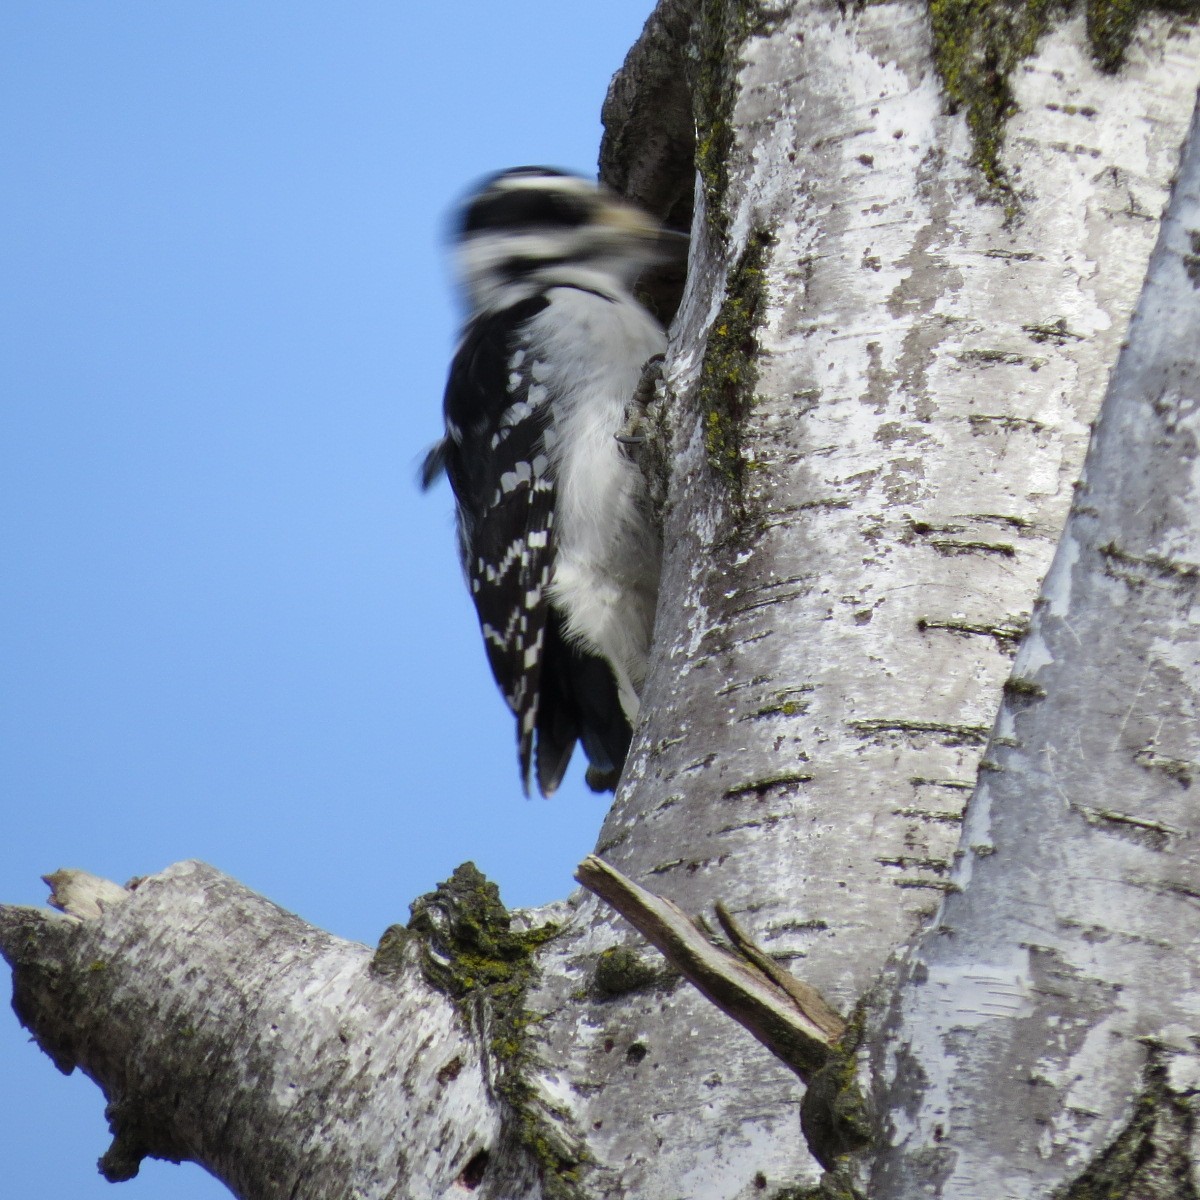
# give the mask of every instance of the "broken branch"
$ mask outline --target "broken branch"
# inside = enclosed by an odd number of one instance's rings
[[[593,854],[579,865],[575,879],[611,906],[652,943],[702,994],[747,1030],[806,1081],[822,1066],[846,1026],[816,990],[792,978],[753,944],[718,905],[718,918],[738,931],[729,935],[743,957],[737,957],[713,943],[676,904],[643,888]],[[786,976],[794,987],[781,984],[776,975]],[[753,955],[772,963],[768,972]]]

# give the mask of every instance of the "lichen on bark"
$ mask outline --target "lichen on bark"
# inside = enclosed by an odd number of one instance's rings
[[[457,867],[450,879],[413,902],[406,936],[419,938],[419,965],[425,980],[454,1000],[463,1018],[476,1033],[495,1069],[492,1087],[505,1104],[507,1132],[534,1157],[540,1169],[547,1200],[575,1200],[583,1153],[566,1137],[531,1081],[533,1062],[529,1036],[532,1018],[525,1006],[525,995],[536,974],[535,952],[561,931],[553,922],[529,929],[514,929],[511,915],[500,899],[498,888],[470,862]],[[404,942],[405,937],[390,929],[381,941],[375,962],[378,970],[380,954]]]
[[[706,208],[710,225],[724,237],[728,229],[728,214],[725,203],[732,150],[736,136],[734,117],[742,48],[749,37],[769,35],[788,10],[788,6],[774,6],[747,0],[702,0],[699,6],[699,21],[695,36],[698,67],[692,89],[696,132],[695,165],[705,194]]]
[[[766,317],[766,265],[772,237],[762,230],[752,233],[742,254],[729,275],[724,301],[708,335],[697,391],[698,403],[702,416],[708,465],[725,481],[733,498],[738,524],[744,524],[744,475],[748,466],[743,455],[743,426],[753,403],[757,378],[758,333]]]
[[[1074,1182],[1056,1193],[1056,1200],[1109,1200],[1134,1196],[1142,1200],[1196,1200],[1198,1193],[1191,1176],[1191,1147],[1195,1118],[1190,1102],[1170,1088],[1164,1056],[1152,1047],[1132,1116],[1118,1137]]]
[[[1059,0],[930,0],[929,7],[935,59],[952,112],[963,110],[972,136],[976,163],[989,189],[1016,213],[1016,199],[1013,186],[1000,160],[1005,124],[1016,108],[1009,79],[1017,64],[1032,54],[1055,14],[1064,15],[1067,7]]]
[[[1200,17],[1200,4],[1193,0],[1096,0],[1087,0],[1086,7],[1087,32],[1094,59],[1101,70],[1114,73],[1122,66],[1125,53],[1140,21],[1149,12],[1175,13],[1194,20]]]
[[[1020,199],[1001,158],[1007,121],[1017,109],[1009,78],[1021,62],[1034,54],[1039,40],[1055,23],[1067,19],[1074,6],[1067,0],[928,0],[935,62],[952,112],[963,111],[972,136],[975,161],[990,194],[1004,204],[1011,218],[1019,212]],[[1087,33],[1094,61],[1102,71],[1117,72],[1139,22],[1150,12],[1170,12],[1194,19],[1200,16],[1199,0],[1086,0]]]
[[[608,999],[655,987],[672,986],[681,978],[676,970],[652,966],[636,953],[625,946],[615,946],[602,951],[598,956],[592,978],[592,985],[595,992],[601,999]]]

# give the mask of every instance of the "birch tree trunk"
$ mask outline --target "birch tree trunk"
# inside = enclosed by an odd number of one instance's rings
[[[811,1058],[777,1044],[778,1059],[672,970],[604,902],[582,892],[540,911],[506,914],[486,880],[464,867],[373,951],[321,934],[202,864],[181,864],[125,890],[69,872],[53,880],[63,914],[0,908],[0,946],[14,968],[16,1010],[60,1068],[81,1067],[105,1089],[114,1138],[105,1173],[127,1179],[146,1155],[197,1160],[243,1197],[738,1198],[1195,1194],[1197,868],[1189,840],[1199,666],[1191,634],[1199,557],[1194,474],[1200,345],[1200,208],[1186,173],[1131,330],[1200,85],[1196,8],[1136,11],[1094,0],[1083,13],[995,0],[756,6],[736,0],[663,0],[609,93],[603,175],[694,236],[687,281],[650,280],[651,299],[675,322],[645,465],[660,488],[667,555],[643,724],[596,852],[613,867],[695,915],[721,903],[762,948],[850,1019],[841,1041]],[[1093,422],[1125,337],[1132,337],[1032,634],[1021,642],[1072,503]]]

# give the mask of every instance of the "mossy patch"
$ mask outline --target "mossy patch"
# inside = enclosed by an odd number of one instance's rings
[[[1056,1200],[1110,1200],[1136,1196],[1145,1200],[1197,1200],[1198,1192],[1191,1178],[1190,1149],[1195,1119],[1190,1104],[1169,1087],[1167,1070],[1161,1050],[1153,1050],[1145,1071],[1142,1089],[1135,1102],[1132,1118],[1113,1143],[1071,1184],[1055,1193]]]
[[[935,59],[952,112],[963,111],[973,139],[975,161],[990,191],[1015,215],[1018,200],[1000,160],[1006,122],[1016,109],[1009,76],[1021,61],[1033,54],[1039,39],[1048,29],[1053,18],[1064,16],[1069,8],[1060,0],[930,0],[929,6]]]
[[[510,914],[500,900],[498,888],[470,862],[457,868],[450,879],[411,904],[412,916],[403,935],[394,929],[387,932],[376,956],[376,969],[385,969],[397,952],[403,953],[408,939],[417,938],[419,969],[430,984],[453,999],[466,1022],[485,1043],[496,1071],[491,1086],[505,1104],[505,1123],[517,1141],[533,1154],[543,1171],[543,1194],[551,1200],[572,1200],[579,1195],[577,1186],[581,1157],[550,1120],[529,1079],[531,1064],[528,1033],[532,1019],[523,1002],[536,971],[535,952],[560,931],[552,923],[528,930],[513,930]]]
[[[870,1145],[871,1134],[866,1102],[857,1082],[857,1052],[865,1031],[865,1008],[860,1004],[852,1015],[840,1040],[831,1050],[823,1066],[811,1077],[801,1105],[801,1125],[807,1143],[816,1160],[833,1175],[829,1185],[835,1184],[840,1160]],[[818,1190],[811,1193],[815,1197],[831,1194]]]
[[[1094,59],[1101,69],[1110,73],[1116,72],[1122,65],[1125,53],[1140,21],[1148,12],[1174,13],[1194,19],[1200,18],[1200,4],[1193,0],[1086,0],[1087,32]]]
[[[1041,36],[1071,13],[1072,5],[1064,0],[930,0],[929,6],[935,59],[952,112],[963,111],[972,135],[976,163],[991,194],[1003,203],[1011,218],[1019,211],[1019,199],[1000,159],[1007,120],[1017,109],[1009,79],[1020,63],[1033,54]],[[1094,60],[1104,72],[1118,71],[1139,22],[1150,12],[1171,12],[1195,19],[1200,17],[1200,0],[1086,0],[1087,32]]]
[[[734,111],[738,94],[737,78],[742,62],[742,47],[750,37],[769,35],[787,10],[748,0],[702,0],[698,7],[695,53],[697,65],[692,87],[696,134],[695,165],[703,187],[710,226],[724,238],[729,220],[726,204],[731,153],[735,140]]]
[[[704,426],[708,463],[729,487],[740,515],[743,508],[746,462],[743,454],[744,424],[753,403],[757,378],[758,332],[766,316],[766,261],[773,238],[763,230],[752,234],[729,278],[724,301],[708,337],[699,379],[698,402]]]
[[[627,947],[615,946],[602,951],[598,957],[592,978],[592,989],[600,999],[608,999],[637,991],[674,983],[679,977],[678,972],[671,970],[664,971],[651,965]]]
[[[833,1171],[827,1171],[816,1186],[790,1188],[774,1193],[770,1200],[864,1200],[862,1194],[855,1189],[844,1171],[840,1168]]]
[[[1003,684],[1003,693],[1012,700],[1027,702],[1044,698],[1047,694],[1045,689],[1041,685],[1030,679],[1018,676],[1012,676]]]

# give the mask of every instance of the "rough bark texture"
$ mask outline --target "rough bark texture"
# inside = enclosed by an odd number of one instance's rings
[[[749,935],[850,1016],[958,884],[951,872],[963,811],[1004,685],[1071,502],[1089,433],[1143,280],[1200,81],[1200,36],[1177,14],[1127,20],[1118,73],[1097,66],[1098,37],[1119,15],[1097,1],[1084,14],[984,0],[976,4],[788,4],[769,9],[733,0],[664,0],[609,94],[602,173],[677,224],[695,218],[688,280],[651,280],[651,302],[676,315],[648,466],[660,478],[668,552],[643,724],[597,852],[624,873],[693,914],[722,899]],[[394,934],[376,956],[311,930],[202,868],[187,865],[142,884],[127,903],[81,924],[9,909],[0,928],[25,1017],[63,1067],[79,1061],[106,1089],[137,1136],[131,1150],[197,1158],[246,1197],[438,1196],[776,1200],[848,1183],[846,1159],[865,1131],[851,1087],[862,1017],[811,1089],[657,960],[601,902],[582,894],[511,924],[469,873],[418,904],[410,932]],[[1047,1159],[1106,1180],[1096,1152],[1161,1125],[1190,1134],[1190,1116],[1162,1102],[1140,1118],[1131,1094],[1160,1097],[1169,1063],[1158,1057],[1142,1079],[1133,1039],[1146,1033],[1102,987],[1063,1036],[1106,1081],[1087,1135]],[[1120,805],[1082,799],[1056,817],[1087,828],[1118,861],[1102,878],[1163,861],[1189,826],[1173,808],[1160,833]],[[1108,590],[1158,588],[1168,606],[1182,594],[1158,559],[1194,563],[1199,552],[1123,526],[1108,558]],[[1146,753],[1121,769],[1188,798],[1168,764],[1196,760],[1167,713],[1134,705],[1117,741]],[[1195,667],[1156,647],[1139,691],[1159,693]],[[182,1070],[211,1082],[202,1112],[160,1090]],[[1060,669],[1050,626],[1023,653],[1022,672]],[[892,1157],[936,1146],[936,1122],[920,1110]],[[1149,865],[1141,876],[1163,910],[1194,903]],[[1125,1038],[1120,1064],[1104,1073],[1108,1027]],[[99,1044],[108,1019],[123,1033],[119,1060]],[[145,1008],[136,1027],[120,1014],[126,986]],[[903,1105],[942,1102],[904,1079]],[[141,1133],[146,1096],[167,1127]],[[1028,1037],[1011,1051],[1032,1072],[1037,1054]],[[1014,705],[1015,720],[1036,721],[1043,705]],[[1057,968],[1026,949],[1022,970]],[[921,1181],[927,1177],[906,1163],[887,1176]],[[1083,779],[1094,779],[1085,750],[1073,747]],[[911,1060],[922,1063],[932,1044],[913,1038]],[[1005,1154],[1002,1129],[979,1155]],[[919,1025],[920,997],[900,1011]]]
[[[392,955],[388,970],[374,970],[369,948],[324,934],[203,864],[185,862],[140,882],[127,901],[90,920],[24,908],[0,909],[0,947],[14,967],[14,1008],[61,1070],[83,1069],[105,1092],[114,1140],[100,1166],[110,1180],[130,1179],[144,1156],[200,1162],[241,1197],[441,1196],[479,1152],[498,1142],[501,1108],[485,1081],[483,1045],[448,997],[421,978],[413,943]]]
[[[702,187],[693,259],[668,362],[674,471],[665,519],[669,552],[644,723],[627,776],[602,834],[598,852],[621,870],[693,912],[721,897],[759,941],[848,1011],[874,982],[887,960],[930,918],[946,888],[962,810],[1020,636],[1066,515],[1093,419],[1140,287],[1172,176],[1200,77],[1197,41],[1165,20],[1148,22],[1117,78],[1093,67],[1082,17],[1051,30],[1012,84],[1020,106],[1009,125],[1006,158],[1022,181],[1019,219],[988,198],[965,120],[946,113],[924,8],[894,4],[847,11],[833,5],[796,7],[743,46],[739,93],[707,114],[737,130],[725,176]],[[642,1004],[636,1034],[650,1049],[630,1087],[606,1013],[576,1009],[551,1050],[591,1086],[576,1104],[582,1128],[602,1117],[605,1131],[589,1144],[614,1175],[607,1194],[708,1196],[753,1195],[756,1176],[773,1188],[815,1183],[820,1172],[795,1135],[800,1091],[690,997]],[[543,989],[563,997],[572,944],[568,933]],[[738,1132],[698,1148],[685,1132],[699,1123]],[[607,944],[585,904],[580,950]]]
[[[1196,1040],[1200,987],[1200,861],[1196,844],[1200,820],[1192,785],[1200,778],[1200,306],[1200,112],[1133,325],[1099,422],[1070,520],[1016,663],[978,788],[969,806],[964,851],[938,922],[908,966],[896,1011],[876,1052],[890,1086],[882,1102],[890,1147],[875,1167],[871,1197],[978,1196],[986,1181],[1010,1198],[1043,1196],[1083,1175],[1075,1196],[1102,1191],[1084,1170],[1133,1131],[1137,1154],[1109,1155],[1107,1195],[1195,1197],[1194,1099],[1200,1079]]]

